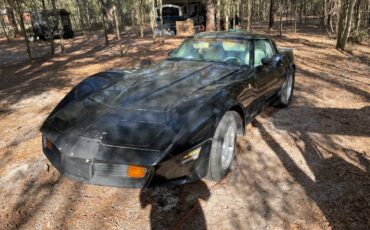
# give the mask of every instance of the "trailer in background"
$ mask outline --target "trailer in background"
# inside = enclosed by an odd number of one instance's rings
[[[70,18],[70,13],[63,9],[56,9],[58,10],[53,10],[39,11],[31,12],[31,20],[33,31],[34,36],[44,40],[50,39],[51,35],[54,38],[58,38],[61,36],[64,38],[74,38],[74,32],[72,28],[72,24]]]

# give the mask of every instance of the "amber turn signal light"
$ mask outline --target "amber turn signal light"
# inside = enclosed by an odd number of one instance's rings
[[[47,138],[45,138],[46,146],[48,149],[52,150],[53,148],[53,143]]]
[[[130,165],[131,166],[128,166],[127,172],[127,176],[133,178],[142,178],[144,177],[146,172],[146,168],[143,167]]]

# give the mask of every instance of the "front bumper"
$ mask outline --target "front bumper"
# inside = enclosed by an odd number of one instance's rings
[[[127,171],[127,167],[126,165],[109,162],[98,161],[91,159],[80,158],[67,156],[60,153],[61,152],[54,151],[44,148],[44,153],[48,159],[55,167],[62,174],[68,178],[82,182],[92,184],[109,186],[118,187],[129,187],[140,188],[148,186],[150,182],[153,175],[154,168],[152,167],[147,169],[144,177],[140,178],[132,178],[125,176]]]
[[[146,169],[145,174],[142,178],[132,178],[127,176],[128,165],[121,162],[114,161],[104,161],[67,155],[60,152],[55,146],[51,149],[44,146],[43,151],[48,159],[60,173],[68,178],[85,183],[108,186],[119,187],[124,187],[141,188],[159,184],[169,183],[180,184],[185,183],[202,178],[205,174],[207,168],[208,162],[210,144],[206,141],[203,145],[201,153],[198,159],[184,163],[181,162],[182,155],[175,156],[162,162],[157,165],[149,166],[145,166]]]

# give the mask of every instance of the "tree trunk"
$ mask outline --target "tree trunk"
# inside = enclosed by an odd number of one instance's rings
[[[50,21],[48,20],[54,20],[52,24],[55,24],[56,23],[53,17],[47,19],[47,25],[49,33],[49,39],[48,37],[50,44],[50,53],[51,57],[55,55],[55,45],[53,37],[54,39],[54,36],[55,28],[50,28],[49,23],[50,25]],[[54,2],[54,0],[52,0],[52,4]],[[53,5],[54,7],[55,3],[51,5]]]
[[[306,25],[307,21],[307,0],[303,0],[304,2],[304,10],[303,8],[304,12],[305,20],[304,21]]]
[[[120,28],[123,28],[121,29],[125,30],[125,25],[122,12],[122,0],[118,0],[116,1],[117,3],[117,7],[116,9],[118,14],[117,15],[119,20],[118,21]],[[153,1],[155,0],[151,0]]]
[[[7,0],[7,2],[10,7],[8,14],[9,19],[12,25],[12,27],[14,35],[15,37],[19,32],[19,26],[17,22],[17,18],[15,16],[14,10],[17,10],[17,5],[16,5],[14,0]]]
[[[82,31],[85,31],[85,16],[82,9],[83,9],[81,5],[81,0],[76,0],[77,8],[79,16],[79,19],[81,20],[79,20]]]
[[[361,10],[360,6],[362,1],[360,0],[358,0],[356,6],[356,11],[355,24],[354,31],[358,32],[360,27],[361,21]]]
[[[353,15],[354,3],[355,5],[356,0],[350,0],[349,3],[348,7],[346,20],[344,32],[340,42],[339,48],[342,50],[344,50],[350,33],[352,23]]]
[[[282,37],[282,29],[283,25],[282,22],[283,10],[283,6],[281,6],[279,7],[280,11],[279,9],[280,16],[279,25],[279,36]]]
[[[216,13],[216,17],[217,31],[218,31],[222,30],[220,29],[221,19],[221,0],[217,0]]]
[[[251,31],[251,21],[252,15],[251,15],[252,13],[251,8],[252,8],[251,4],[251,0],[247,0],[247,7],[246,12],[247,10],[246,14],[247,12],[246,18],[247,22],[246,23],[246,27],[247,31]]]
[[[102,4],[104,0],[101,0],[101,12],[103,27],[105,40],[105,44],[108,45],[109,45],[108,32],[107,27],[106,29],[107,24],[105,20],[106,18],[104,11],[104,9],[103,4]]]
[[[42,0],[42,7],[45,12],[46,8],[45,0]]]
[[[328,15],[327,10],[327,0],[322,0],[323,2],[322,16],[321,23],[322,27],[326,27],[327,25],[327,19]]]
[[[299,24],[301,25],[302,24],[302,20],[303,6],[303,1],[306,1],[304,0],[300,0],[300,4],[299,19]]]
[[[31,49],[28,38],[26,32],[23,17],[23,9],[19,0],[16,0],[16,7],[18,14],[20,18],[20,22],[21,28],[25,41],[26,44],[28,57],[30,62],[31,62],[33,58]]]
[[[156,22],[156,7],[155,0],[151,0],[151,6],[150,15],[151,27],[153,35],[153,39],[155,39],[156,34],[155,36]]]
[[[83,8],[85,12],[84,14],[86,15],[86,21],[85,21],[87,25],[87,29],[91,29],[90,13],[89,8],[88,1],[84,0],[82,0]]]
[[[159,14],[160,20],[160,36],[163,36],[163,10],[162,6],[163,6],[162,2],[163,4],[162,0],[159,0],[159,4],[160,16]]]
[[[246,0],[242,1],[241,5],[240,9],[241,7],[241,18],[242,18],[241,22],[243,29],[248,30],[246,31],[251,31],[251,19],[252,15],[251,10],[252,7],[251,6],[252,3],[250,2],[253,0]]]
[[[7,24],[5,23],[2,15],[0,15],[0,23],[5,34],[7,39],[7,42],[10,42],[10,38],[9,36]]]
[[[207,7],[206,24],[206,31],[215,31],[215,4],[214,0],[207,0]]]
[[[140,36],[143,37],[144,37],[144,21],[143,16],[144,18],[143,13],[143,0],[140,0],[139,5],[139,13],[140,29]]]
[[[229,20],[230,8],[228,3],[230,2],[226,1],[224,5],[224,17],[225,15],[224,27],[225,31],[228,31],[229,29],[229,23],[230,25]]]
[[[113,12],[114,11],[113,9],[114,7],[112,3],[112,0],[101,0],[102,9],[104,20],[104,22],[107,33],[113,33],[113,17],[114,19]]]
[[[297,28],[297,14],[295,10],[294,15],[294,23],[293,27],[294,25],[294,31],[293,29],[294,33],[295,34],[296,34]]]
[[[233,8],[233,15],[232,13],[233,17],[233,29],[236,29],[236,6],[234,3]]]
[[[116,37],[118,41],[120,50],[120,56],[122,57],[124,55],[123,51],[123,47],[122,47],[120,35],[119,24],[117,14],[117,9],[118,8],[114,7],[114,12],[113,10],[114,17],[115,27]]]
[[[270,4],[269,17],[269,29],[271,29],[273,27],[275,15],[275,9],[274,0],[270,0]]]
[[[336,48],[339,49],[341,45],[340,43],[341,43],[343,35],[345,25],[345,21],[346,13],[348,6],[347,7],[348,0],[342,0],[340,8],[340,12],[337,24],[337,41]]]
[[[63,33],[63,29],[61,23],[61,18],[59,14],[56,15],[57,19],[56,21],[57,25],[57,28],[59,36],[60,42],[61,53],[64,53],[64,48]],[[57,9],[55,0],[51,0],[52,6],[55,11]],[[53,27],[53,32],[51,38],[52,42],[53,41],[54,33],[54,29]],[[53,46],[54,50],[53,54],[55,53],[55,49]]]

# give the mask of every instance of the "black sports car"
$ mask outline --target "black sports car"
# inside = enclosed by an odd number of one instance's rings
[[[142,187],[166,182],[175,183],[185,183],[205,177],[215,180],[221,180],[229,170],[234,156],[237,135],[243,135],[245,125],[249,122],[267,105],[288,106],[292,97],[294,84],[295,68],[293,53],[291,49],[278,49],[273,41],[265,37],[237,32],[213,32],[198,34],[186,40],[164,60],[159,63],[137,71],[109,71],[96,74],[79,83],[57,106],[48,117],[40,129],[43,135],[43,150],[46,156],[61,173],[70,178],[85,182],[103,185],[129,187]]]

